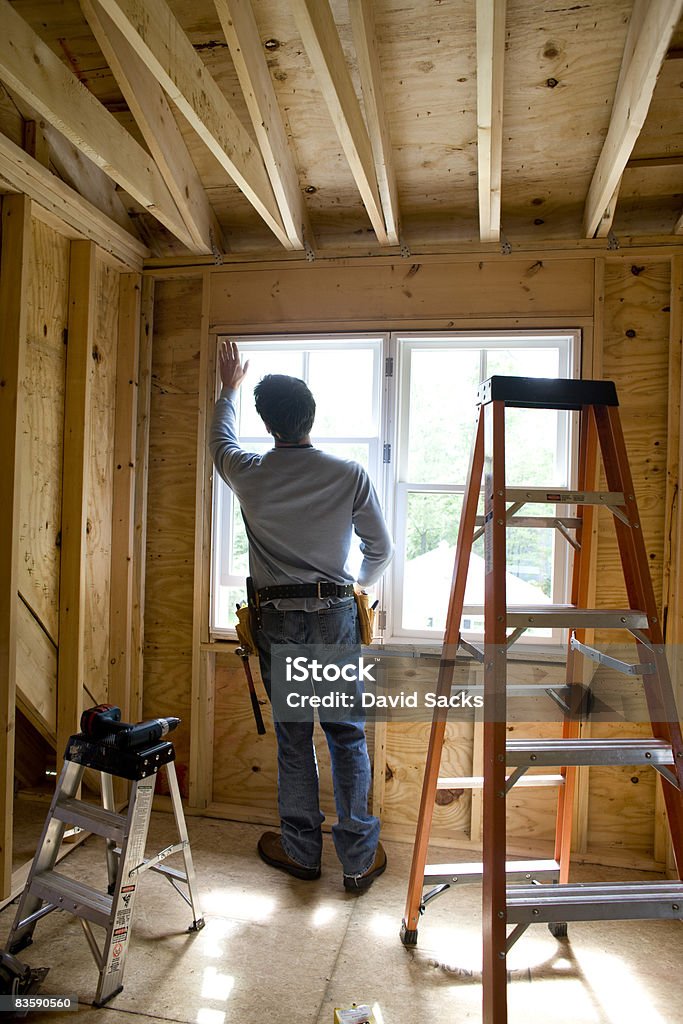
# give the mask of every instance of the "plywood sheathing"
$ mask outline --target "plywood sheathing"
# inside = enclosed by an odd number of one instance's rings
[[[195,280],[156,284],[155,302],[148,484],[143,709],[145,715],[179,715],[185,722],[174,735],[178,762],[187,766],[189,757],[189,721],[192,663],[193,582],[199,369],[199,335],[201,311],[201,288]]]

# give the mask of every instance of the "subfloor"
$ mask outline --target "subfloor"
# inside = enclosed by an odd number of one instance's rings
[[[98,974],[79,921],[63,913],[52,914],[37,923],[33,944],[19,954],[23,962],[50,969],[39,994],[78,994],[78,1016],[30,1012],[27,1024],[77,1021],[81,1024],[144,1024],[149,1021],[192,1022],[196,1024],[333,1024],[334,1007],[349,1007],[355,1002],[378,1003],[384,1024],[457,1024],[481,1021],[481,963],[480,888],[464,886],[431,902],[420,926],[418,947],[406,949],[399,940],[411,851],[408,845],[386,842],[389,867],[368,892],[358,896],[345,893],[330,836],[326,836],[322,879],[315,882],[298,881],[261,863],[255,849],[262,827],[193,817],[187,822],[207,927],[188,935],[192,912],[164,878],[147,871],[139,892],[123,990],[105,1009],[91,1008]],[[683,928],[678,921],[588,923],[571,925],[569,940],[557,941],[543,925],[528,930],[509,955],[509,1024],[672,1024],[681,1020],[683,997]],[[104,841],[92,836],[62,861],[58,870],[105,889]],[[172,816],[154,813],[147,853],[157,852],[176,838]],[[626,879],[626,872],[585,867],[576,869],[574,879]],[[12,904],[0,913],[0,942],[4,944],[16,909]],[[456,854],[432,849],[429,861],[454,861]],[[631,872],[628,880],[655,876]],[[167,863],[183,867],[177,855]]]

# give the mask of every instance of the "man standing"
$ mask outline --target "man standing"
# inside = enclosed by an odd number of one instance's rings
[[[255,635],[263,681],[271,697],[271,646],[277,644],[358,646],[360,638],[352,579],[346,567],[353,531],[360,537],[363,559],[356,583],[363,588],[379,580],[394,551],[371,480],[360,465],[328,455],[312,446],[310,434],[315,414],[315,400],[304,381],[283,375],[267,375],[254,389],[256,409],[274,440],[274,448],[263,456],[243,451],[236,435],[236,395],[247,371],[234,342],[223,342],[218,355],[222,390],[215,409],[209,446],[217,470],[239,500],[249,543],[250,574],[258,605],[258,628]],[[312,718],[304,721],[274,721],[278,748],[278,801],[282,833],[265,832],[258,842],[258,853],[265,862],[300,879],[313,880],[320,876],[322,836]],[[366,890],[386,868],[386,855],[379,841],[380,822],[367,811],[371,774],[363,721],[350,715],[347,720],[320,720],[329,746],[338,821],[331,829],[336,851],[342,865],[344,887],[350,891]]]

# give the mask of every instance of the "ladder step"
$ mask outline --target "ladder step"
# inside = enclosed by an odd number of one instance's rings
[[[515,787],[555,787],[564,785],[565,779],[561,774],[526,774],[515,783]],[[456,778],[442,777],[437,780],[437,790],[464,789],[483,789],[484,777],[468,777]]]
[[[579,608],[569,605],[548,605],[534,606],[511,606],[507,608],[506,622],[508,627],[529,628],[548,628],[552,627],[569,628],[574,626],[578,628],[635,629],[646,629],[648,625],[647,615],[644,611],[629,609],[599,609]]]
[[[510,740],[506,745],[506,762],[508,766],[570,766],[593,765],[673,765],[674,759],[671,744],[664,740],[644,738],[589,739],[530,739]]]
[[[512,887],[507,889],[507,919],[509,924],[529,924],[537,922],[559,922],[593,920],[622,920],[663,918],[683,919],[683,883],[602,883]]]
[[[107,810],[102,807],[72,798],[65,798],[58,801],[54,809],[54,817],[100,836],[115,840],[120,845],[123,841],[127,817]]]
[[[569,409],[578,410],[587,405],[596,405],[619,406],[614,381],[558,378],[535,378],[501,375],[494,375],[479,384],[477,395],[477,405],[486,404],[492,401],[503,401],[507,407]]]
[[[112,897],[86,884],[62,875],[54,871],[45,871],[33,877],[30,893],[80,918],[84,918],[105,928],[109,925],[112,912]]]
[[[624,492],[575,491],[566,488],[540,487],[535,488],[506,488],[505,495],[505,500],[515,503],[525,503],[594,505],[607,507],[614,506],[625,506]]]
[[[464,884],[480,882],[483,877],[483,866],[480,862],[425,865],[424,885],[441,884]],[[554,860],[527,860],[523,861],[506,861],[506,875],[508,879],[555,881],[559,875],[559,864]]]
[[[551,529],[556,528],[558,524],[568,529],[579,529],[583,524],[583,520],[577,517],[551,516],[522,516],[515,514],[507,518],[507,526],[517,528],[538,528]],[[483,527],[485,523],[485,516],[477,516],[475,519],[475,526],[479,527]]]

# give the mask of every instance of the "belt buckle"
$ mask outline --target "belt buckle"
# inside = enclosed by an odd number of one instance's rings
[[[319,600],[323,600],[323,596],[321,590],[322,585],[324,581],[317,581],[317,597]]]

